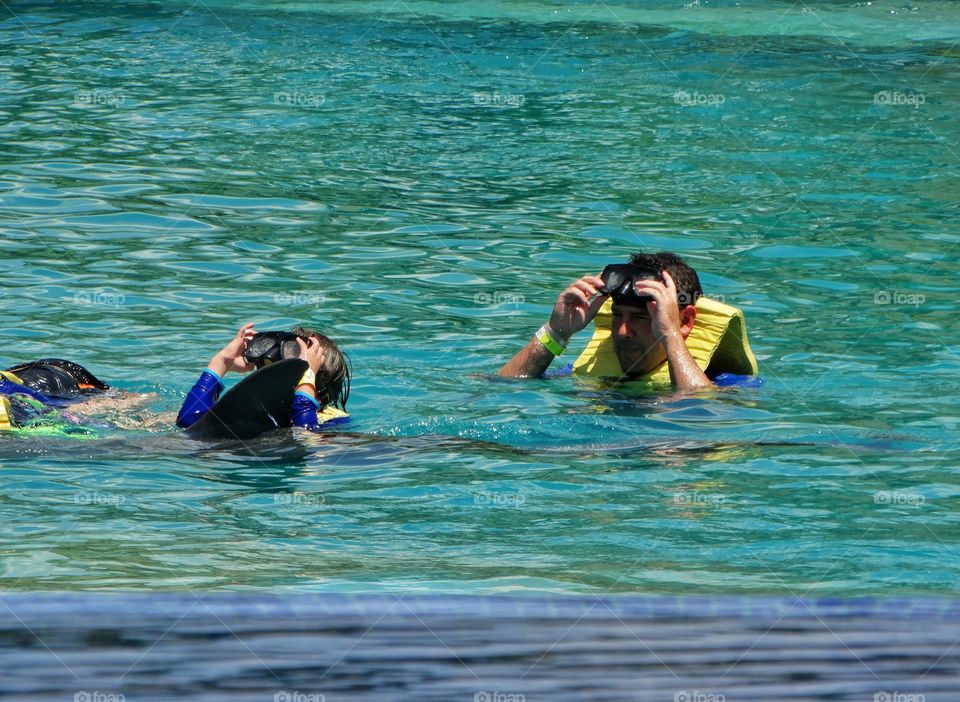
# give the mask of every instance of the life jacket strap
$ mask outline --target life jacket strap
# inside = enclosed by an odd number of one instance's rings
[[[0,431],[12,429],[14,428],[12,417],[12,408],[9,398],[5,396],[0,396]]]
[[[0,371],[0,377],[1,377],[9,381],[20,385],[24,384],[22,380],[15,374],[9,371]]]

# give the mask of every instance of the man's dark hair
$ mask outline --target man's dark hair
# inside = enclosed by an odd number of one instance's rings
[[[658,272],[666,270],[673,279],[678,291],[678,304],[682,307],[689,304],[696,304],[697,299],[702,296],[703,292],[697,273],[678,256],[668,252],[662,252],[651,254],[639,252],[631,256],[631,264],[648,268]]]
[[[345,410],[350,391],[351,377],[351,371],[349,359],[330,338],[315,330],[306,327],[298,326],[291,330],[293,334],[308,339],[312,338],[319,343],[324,352],[324,362],[316,377],[317,386],[317,399],[324,408],[330,404]]]

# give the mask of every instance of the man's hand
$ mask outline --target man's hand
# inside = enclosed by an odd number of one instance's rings
[[[253,370],[254,366],[246,361],[243,355],[250,340],[256,333],[253,328],[255,323],[247,323],[241,327],[233,339],[219,352],[213,356],[208,367],[222,377],[231,371],[245,373]]]
[[[647,309],[651,316],[651,331],[662,344],[669,338],[680,338],[680,330],[681,324],[678,301],[678,291],[672,278],[667,271],[662,271],[663,282],[652,280],[641,280],[636,283],[637,294],[650,296],[654,299],[646,304]]]
[[[307,361],[310,370],[317,374],[322,367],[325,356],[320,344],[315,339],[311,339],[309,344],[301,338],[297,337],[297,342],[300,348],[300,358]]]
[[[600,277],[593,275],[587,275],[577,280],[561,293],[555,305],[550,318],[549,325],[560,342],[566,345],[574,334],[584,328],[593,320],[601,306],[609,296],[599,293],[604,284]]]
[[[649,295],[654,299],[646,304],[651,317],[651,330],[663,347],[666,354],[672,384],[679,390],[690,391],[699,390],[714,385],[699,367],[687,347],[684,335],[681,328],[684,322],[692,328],[696,317],[695,310],[689,314],[685,314],[685,322],[681,320],[678,292],[674,281],[667,271],[662,271],[663,282],[652,280],[637,281],[636,288],[638,294]]]
[[[594,275],[587,275],[574,282],[560,294],[551,314],[549,325],[552,336],[565,347],[573,335],[587,326],[594,318],[602,305],[609,295],[599,293],[604,284],[602,279]],[[554,358],[553,353],[534,337],[509,361],[500,370],[498,374],[502,377],[541,377]]]

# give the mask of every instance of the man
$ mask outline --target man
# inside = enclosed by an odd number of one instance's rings
[[[698,275],[681,258],[671,253],[663,252],[654,254],[634,253],[629,264],[607,266],[601,276],[589,275],[580,278],[560,294],[549,320],[526,346],[501,368],[499,375],[505,377],[542,377],[556,355],[564,351],[572,336],[592,322],[606,301],[612,297],[612,316],[609,332],[619,369],[618,379],[631,380],[654,376],[666,366],[671,384],[678,390],[691,391],[713,386],[713,379],[726,371],[756,373],[756,363],[747,344],[740,311],[712,301],[711,313],[719,307],[727,322],[711,330],[696,359],[686,343],[697,327],[698,309],[697,302],[703,294]],[[737,317],[740,325],[735,330],[729,321]],[[722,346],[725,352],[720,355],[714,353]],[[727,369],[719,361],[729,359]],[[570,372],[572,366],[557,373]]]

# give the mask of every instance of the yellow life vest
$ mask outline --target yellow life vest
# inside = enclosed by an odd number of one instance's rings
[[[715,374],[727,372],[745,375],[757,375],[758,369],[757,362],[748,342],[745,322],[742,310],[702,296],[696,302],[697,314],[693,328],[684,342],[698,366],[705,372],[710,365]],[[611,338],[612,312],[612,300],[607,300],[598,312],[594,320],[595,328],[593,336],[582,353],[573,364],[573,373],[579,376],[620,378],[624,375]],[[670,382],[669,367],[666,361],[641,379]]]
[[[0,430],[6,430],[14,428],[12,416],[12,410],[10,400],[5,396],[0,396]]]
[[[12,409],[10,401],[6,396],[0,396],[0,430],[5,430],[14,428]],[[11,372],[7,371],[0,371],[0,378],[4,379],[22,386],[23,382],[18,376]]]

